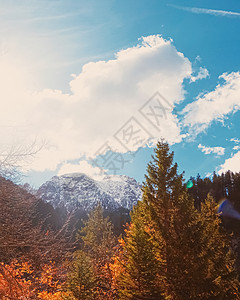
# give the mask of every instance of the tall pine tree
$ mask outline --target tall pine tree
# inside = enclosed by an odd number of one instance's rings
[[[117,285],[119,293],[119,299],[123,299],[128,300],[132,299],[145,300],[157,300],[164,299],[158,283],[158,262],[156,258],[152,241],[147,229],[142,221],[141,214],[141,207],[139,204],[133,211],[131,215],[132,222],[129,226],[126,231],[125,241],[123,241],[123,248],[121,254],[115,262],[119,267],[120,271],[117,280]]]
[[[162,141],[157,144],[153,161],[149,163],[145,183],[143,187],[143,201],[138,204],[133,220],[133,225],[126,237],[123,251],[129,252],[134,262],[133,267],[150,271],[141,273],[145,280],[151,279],[150,272],[158,281],[157,286],[161,286],[166,299],[182,300],[191,299],[238,299],[236,278],[233,268],[234,261],[230,252],[230,247],[227,237],[221,230],[218,217],[212,200],[208,199],[200,213],[194,206],[194,201],[187,192],[183,180],[183,174],[177,174],[177,164],[173,162],[173,152],[170,152],[168,144]],[[144,259],[138,261],[134,255],[138,252],[137,258],[144,257],[145,248],[150,256],[150,261],[158,261],[153,265]],[[140,235],[144,246],[137,249],[137,245],[134,241],[136,234]],[[128,282],[135,281],[134,272],[128,272]],[[132,286],[125,284],[124,293],[131,292]],[[145,294],[140,292],[138,298],[128,298],[131,299],[140,299]],[[122,278],[123,287],[126,280]],[[138,228],[137,224],[142,224]],[[154,254],[154,258],[150,255]]]

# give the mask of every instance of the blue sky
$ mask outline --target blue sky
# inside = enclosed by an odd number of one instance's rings
[[[240,99],[240,60],[239,56],[240,38],[240,4],[236,1],[109,1],[66,1],[24,0],[20,2],[0,0],[1,9],[0,14],[0,73],[2,110],[0,123],[3,153],[13,146],[17,148],[21,145],[29,146],[34,140],[39,146],[43,145],[42,150],[30,161],[22,166],[26,180],[36,187],[54,175],[72,171],[85,172],[94,177],[98,169],[92,162],[101,147],[109,142],[111,151],[107,152],[104,162],[111,155],[127,161],[124,165],[120,163],[117,174],[126,174],[142,182],[146,167],[154,148],[146,146],[146,140],[136,146],[133,142],[124,148],[116,140],[115,135],[133,117],[155,140],[162,137],[169,141],[180,170],[186,172],[186,178],[200,174],[205,177],[214,171],[228,170],[240,171],[239,133]],[[138,111],[156,92],[160,93],[172,107],[161,120],[160,128],[156,130]],[[111,174],[105,163],[104,170]],[[142,148],[135,153],[138,147]]]

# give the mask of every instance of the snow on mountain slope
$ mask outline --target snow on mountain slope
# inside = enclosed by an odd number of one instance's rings
[[[104,208],[110,210],[116,210],[121,207],[125,208],[130,210],[141,198],[142,193],[141,191],[141,187],[136,180],[124,175],[109,175],[104,177],[100,180],[95,180],[82,173],[74,173],[70,174],[66,174],[61,176],[55,176],[45,183],[40,187],[37,194],[45,201],[53,205],[53,207],[65,207],[69,212],[79,208],[89,212],[99,201]]]

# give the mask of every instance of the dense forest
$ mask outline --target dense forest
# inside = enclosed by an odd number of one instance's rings
[[[143,193],[142,200],[135,206],[130,214],[129,222],[122,224],[122,231],[113,227],[114,215],[109,218],[99,204],[84,220],[79,220],[81,228],[75,231],[69,224],[71,215],[63,221],[59,212],[21,187],[6,179],[0,177],[0,203],[1,207],[0,224],[0,299],[6,300],[33,299],[53,300],[58,299],[72,300],[79,299],[153,299],[179,300],[194,299],[240,299],[239,277],[240,273],[240,222],[232,219],[225,219],[218,215],[218,204],[225,198],[229,199],[236,210],[240,211],[240,173],[227,172],[221,175],[213,174],[212,178],[192,177],[190,189],[184,181],[184,174],[179,174],[177,165],[167,143],[160,141],[157,145],[152,160],[148,165],[142,189]]]

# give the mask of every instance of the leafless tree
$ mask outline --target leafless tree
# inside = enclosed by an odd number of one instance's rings
[[[41,150],[45,145],[45,143],[38,144],[36,140],[35,141],[31,143],[32,144],[26,146],[20,145],[15,145],[7,146],[0,148],[0,176],[14,181],[18,181],[21,176],[21,168],[30,162]]]

